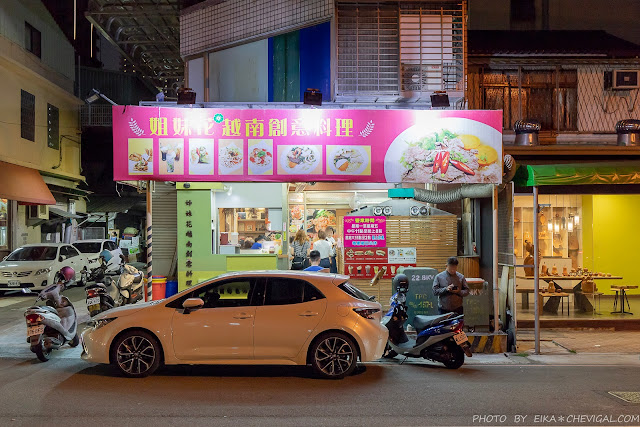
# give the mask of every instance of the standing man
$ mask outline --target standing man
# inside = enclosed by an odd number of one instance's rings
[[[331,244],[330,259],[330,273],[337,273],[336,245],[336,241],[333,237],[335,230],[330,226],[325,229],[326,235],[326,240]]]
[[[447,261],[447,265],[446,270],[435,276],[433,287],[434,295],[438,296],[438,309],[440,314],[455,312],[459,314],[463,314],[463,298],[469,295],[469,288],[465,278],[462,274],[457,272],[458,260],[456,257],[450,257]]]

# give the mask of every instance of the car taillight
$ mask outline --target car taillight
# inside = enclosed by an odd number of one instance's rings
[[[374,308],[376,309],[368,308],[353,308],[354,313],[355,312],[364,318],[369,319],[374,319],[373,315],[381,310]]]
[[[29,314],[27,315],[26,316],[26,321],[31,324],[33,324],[38,323],[44,319],[38,314]]]
[[[98,296],[98,294],[96,290],[90,289],[91,290],[87,290],[87,296],[90,298]]]

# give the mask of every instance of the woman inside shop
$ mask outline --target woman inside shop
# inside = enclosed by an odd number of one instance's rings
[[[326,240],[327,236],[324,230],[319,230],[317,235],[318,239],[313,244],[313,250],[317,250],[320,254],[321,257],[320,266],[324,268],[331,268],[331,263],[330,259],[332,247],[331,243]]]
[[[292,270],[302,270],[309,266],[310,243],[307,235],[304,229],[299,229],[296,234],[295,238],[293,242],[290,246],[290,253],[293,257],[292,264]]]

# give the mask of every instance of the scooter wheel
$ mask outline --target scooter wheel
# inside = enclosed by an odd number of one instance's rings
[[[465,359],[465,354],[463,349],[460,346],[456,345],[451,347],[451,349],[448,355],[448,360],[442,362],[446,368],[451,369],[457,369],[461,367],[464,363]]]
[[[50,358],[51,353],[52,349],[46,349],[45,350],[43,342],[34,349],[34,352],[39,360],[43,362],[47,362]]]
[[[79,334],[78,336],[77,332],[73,339],[69,342],[69,345],[72,347],[76,347],[79,345],[80,341]]]

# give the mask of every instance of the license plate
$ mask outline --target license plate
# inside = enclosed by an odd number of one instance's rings
[[[454,333],[453,337],[456,344],[460,345],[468,341],[468,339],[467,335],[463,332],[459,332],[455,334]]]
[[[32,326],[27,328],[27,336],[29,337],[43,334],[45,329],[45,325],[40,325],[36,326]]]
[[[98,311],[100,310],[100,304],[94,304],[96,305],[92,305],[88,306],[88,310],[89,312]]]
[[[97,305],[99,306],[100,302],[100,297],[94,297],[90,298],[87,298],[86,303],[88,306]]]
[[[8,282],[8,286],[11,287],[19,287],[21,286],[21,282],[17,280],[9,280]]]

